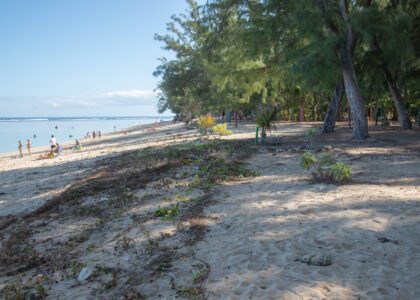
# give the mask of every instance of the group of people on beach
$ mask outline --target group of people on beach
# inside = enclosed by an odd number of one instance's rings
[[[39,155],[39,159],[42,159],[53,158],[61,152],[63,151],[63,146],[58,143],[54,135],[51,135],[50,142],[49,140],[50,147],[50,151],[44,154]]]
[[[89,133],[91,132],[87,132],[84,138],[86,138],[84,139],[91,138],[92,136],[93,140],[95,140],[97,136],[99,140],[100,139],[102,134],[101,135],[101,131],[92,131],[92,134]]]
[[[20,155],[20,157],[23,157],[23,145],[21,140],[19,140],[18,143],[18,147]],[[27,139],[26,146],[29,157],[31,154],[31,143],[30,139]]]
[[[50,150],[46,153],[40,155],[39,158],[40,159],[54,158],[56,156],[64,150],[63,146],[58,143],[54,135],[51,135],[51,137],[49,141],[50,146]],[[24,156],[23,151],[23,144],[21,140],[18,140],[18,144],[19,156],[22,157]],[[27,138],[26,146],[28,155],[31,156],[31,140]],[[75,145],[74,149],[79,151],[82,147],[78,139],[75,139]]]

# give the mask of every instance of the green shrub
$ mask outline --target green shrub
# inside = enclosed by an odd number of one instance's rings
[[[326,166],[334,164],[335,162],[334,158],[330,155],[332,154],[327,153],[325,154],[323,154],[319,160],[319,163],[324,166]]]
[[[352,176],[350,167],[346,164],[342,162],[337,162],[331,166],[331,173],[332,177],[335,181],[340,182],[348,181],[351,179],[351,175]]]
[[[303,169],[311,171],[312,179],[314,181],[322,181],[343,182],[351,180],[351,168],[346,164],[342,162],[336,162],[330,154],[324,154],[321,158],[317,158],[312,152],[306,151],[301,158],[300,164]]]
[[[302,168],[306,170],[310,170],[311,167],[318,163],[318,161],[314,154],[312,152],[306,151],[301,158],[300,164]]]
[[[205,115],[199,116],[199,118],[197,122],[197,126],[200,128],[200,132],[204,135],[206,136],[209,129],[210,130],[215,124],[215,119],[209,114],[210,115]]]
[[[169,207],[162,207],[164,208],[159,207],[154,213],[155,217],[163,217],[164,220],[171,220],[175,217],[179,215],[180,211],[179,208],[179,204],[174,205]]]
[[[267,106],[267,107],[262,108],[257,112],[256,119],[256,123],[260,128],[261,126],[261,137],[264,142],[267,135],[267,130],[270,131],[273,127],[275,122],[276,114],[277,110],[272,107]]]
[[[228,130],[227,126],[229,125],[226,123],[222,123],[224,124],[218,124],[214,126],[213,125],[212,131],[214,134],[218,134],[220,136],[232,135],[232,131]]]

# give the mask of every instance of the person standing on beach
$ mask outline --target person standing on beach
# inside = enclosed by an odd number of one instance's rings
[[[30,138],[29,140],[28,138],[26,143],[28,155],[31,156],[31,143]]]
[[[92,131],[92,136],[93,140],[94,140],[96,136],[96,132],[94,131]]]
[[[55,146],[56,148],[57,141],[56,143],[56,139],[53,134],[52,136],[51,134],[50,142],[49,140],[50,144],[51,150],[54,150]]]
[[[18,143],[18,147],[20,155],[20,157],[23,157],[23,153],[22,152],[23,146],[21,140],[19,140]]]
[[[100,140],[101,136],[101,131],[98,131],[98,137]]]

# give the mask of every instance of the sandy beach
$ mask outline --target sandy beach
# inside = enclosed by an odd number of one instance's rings
[[[255,146],[255,124],[239,122],[239,128],[232,127],[233,135],[221,138],[203,139],[196,129],[188,129],[182,124],[164,123],[152,131],[153,124],[138,126],[125,131],[105,135],[99,140],[82,141],[83,150],[67,150],[54,159],[36,160],[47,148],[34,149],[32,157],[18,158],[16,154],[0,154],[0,295],[6,299],[32,296],[36,299],[369,299],[419,299],[420,292],[420,128],[404,133],[395,126],[370,128],[370,138],[364,141],[351,141],[351,132],[344,123],[340,123],[335,133],[317,136],[309,143],[304,133],[310,128],[319,128],[320,123],[281,123],[269,135],[268,144]],[[314,183],[309,180],[309,172],[299,166],[300,158],[307,149],[318,153],[329,153],[336,159],[350,165],[354,179],[347,184]]]

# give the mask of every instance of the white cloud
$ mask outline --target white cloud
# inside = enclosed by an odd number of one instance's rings
[[[149,90],[127,90],[123,91],[113,91],[95,95],[85,96],[54,97],[49,97],[44,103],[55,109],[62,109],[68,107],[78,107],[82,108],[93,107],[125,106],[154,105],[157,103],[156,96],[156,92]]]
[[[151,98],[156,96],[156,94],[154,91],[150,90],[129,90],[125,91],[118,91],[103,93],[102,96],[105,97],[118,97],[137,98]]]

